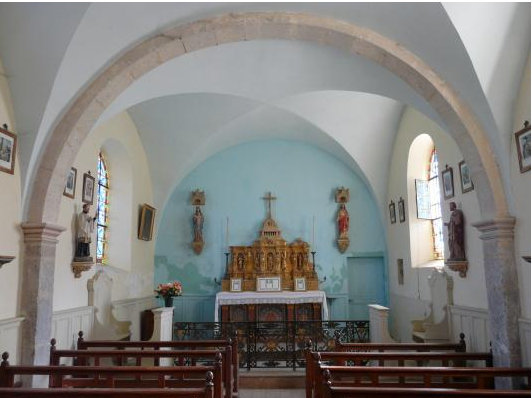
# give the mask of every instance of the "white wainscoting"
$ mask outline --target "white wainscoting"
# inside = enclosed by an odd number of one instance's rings
[[[449,328],[452,341],[459,342],[459,335],[462,331],[465,335],[465,340],[468,352],[487,352],[490,348],[490,334],[489,327],[488,310],[463,306],[453,305],[449,307]]]
[[[59,349],[75,349],[79,331],[83,331],[85,339],[91,339],[94,319],[94,307],[88,306],[58,311],[53,313],[52,328],[52,337],[56,339],[56,347]]]
[[[531,361],[531,320],[526,318],[519,318],[519,329],[521,349],[522,366],[530,367]]]
[[[155,298],[152,296],[147,297],[128,299],[116,301],[112,302],[111,306],[114,318],[120,321],[131,321],[130,330],[131,336],[130,340],[140,341],[140,333],[141,313],[148,309],[152,309],[157,307]]]
[[[24,319],[23,317],[17,317],[15,318],[11,318],[0,320],[0,353],[7,352],[9,353],[9,362],[12,364],[17,364],[20,356],[20,347],[19,340],[21,324]]]

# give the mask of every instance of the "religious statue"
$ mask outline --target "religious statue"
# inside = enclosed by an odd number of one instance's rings
[[[348,247],[350,243],[349,236],[349,214],[347,210],[346,205],[349,201],[349,189],[347,188],[341,187],[336,189],[335,198],[336,202],[339,203],[339,208],[336,219],[338,228],[338,237],[337,241],[338,247],[341,253],[344,253]]]
[[[192,218],[193,224],[193,230],[194,238],[192,244],[192,246],[196,254],[200,254],[203,248],[204,243],[202,234],[204,219],[200,206],[196,206],[195,212]]]
[[[463,212],[458,209],[455,202],[450,202],[450,206],[451,214],[449,222],[444,224],[448,229],[448,242],[450,255],[449,256],[449,260],[465,260],[466,258],[465,254],[464,235],[464,221]]]
[[[84,204],[83,207],[82,212],[80,212],[77,218],[77,225],[76,240],[77,242],[74,261],[93,261],[90,255],[90,249],[91,237],[94,230],[94,223],[96,219],[96,216],[93,217],[88,214],[90,209],[90,204]]]
[[[339,211],[337,217],[338,228],[339,236],[340,238],[348,236],[349,230],[349,214],[346,208],[344,203],[341,203]]]

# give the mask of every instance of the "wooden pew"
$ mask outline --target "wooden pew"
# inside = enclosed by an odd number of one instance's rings
[[[147,358],[154,360],[162,358],[172,358],[180,364],[184,363],[186,359],[191,360],[205,360],[214,362],[218,353],[222,354],[222,375],[225,392],[225,398],[232,398],[233,394],[233,382],[231,361],[232,355],[232,350],[230,345],[225,347],[224,351],[216,350],[59,350],[55,348],[55,339],[52,339],[50,351],[50,365],[54,366],[58,366],[62,358],[70,358],[75,359],[77,364],[82,363],[100,367],[102,359],[108,358],[113,359],[117,358],[121,364],[129,358],[134,358],[137,366],[141,366],[142,359]]]
[[[457,366],[462,366],[467,360],[476,361],[483,361],[486,367],[493,367],[493,359],[491,353],[474,353],[452,352],[330,352],[314,352],[307,348],[305,352],[306,360],[306,398],[311,398],[316,385],[315,380],[321,378],[321,374],[319,374],[319,365],[324,365],[323,361],[332,362],[338,365],[343,365],[347,362],[351,362],[355,366],[363,366],[369,361],[373,361],[380,366],[384,366],[385,362],[393,361],[397,363],[397,366],[404,367],[406,361],[413,361],[418,364],[429,361],[438,361],[442,367]]]
[[[15,387],[15,377],[22,375],[44,375],[49,377],[49,388],[82,387],[91,388],[195,388],[204,386],[206,375],[213,374],[213,398],[222,398],[223,391],[222,376],[222,355],[218,353],[214,366],[187,366],[165,367],[156,366],[150,367],[124,366],[113,367],[89,366],[10,366],[8,360],[9,354],[4,351],[0,365],[0,387]]]
[[[386,344],[376,343],[341,343],[339,331],[335,331],[335,352],[359,352],[374,351],[378,352],[395,351],[415,351],[420,352],[439,351],[443,351],[466,352],[465,334],[460,332],[459,339],[459,343],[454,344],[444,343],[390,343]]]
[[[504,390],[482,389],[460,389],[438,388],[392,388],[372,387],[349,387],[335,386],[330,379],[330,374],[325,370],[323,386],[323,398],[393,398],[397,397],[412,398],[471,398],[508,397],[530,397],[531,390]]]
[[[98,348],[110,348],[118,350],[131,349],[148,349],[157,350],[167,348],[174,349],[197,349],[195,348],[223,349],[230,344],[231,348],[231,356],[233,380],[233,393],[238,394],[239,374],[238,342],[236,333],[232,339],[216,339],[194,340],[164,341],[124,341],[102,340],[92,340],[88,341],[84,339],[83,331],[78,332],[77,350],[84,350]],[[156,365],[159,365],[157,357]]]

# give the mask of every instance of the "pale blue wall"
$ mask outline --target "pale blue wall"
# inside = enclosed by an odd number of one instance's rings
[[[290,141],[257,141],[236,146],[212,156],[190,173],[173,192],[161,214],[155,252],[155,284],[179,279],[184,285],[184,296],[174,300],[177,320],[198,321],[213,321],[214,294],[221,289],[213,281],[214,277],[221,279],[225,270],[225,218],[229,217],[230,245],[250,245],[256,239],[266,213],[265,202],[261,199],[269,190],[278,198],[273,204],[273,215],[288,243],[299,237],[310,243],[313,215],[316,221],[316,267],[320,280],[326,275],[327,281],[320,286],[331,297],[331,319],[345,319],[347,315],[347,281],[346,258],[364,253],[385,252],[385,241],[377,205],[365,184],[349,167],[332,155],[309,145]],[[347,207],[350,214],[350,246],[347,253],[341,254],[336,247],[336,215],[338,207],[334,200],[334,189],[342,185],[350,189],[350,201]],[[193,207],[189,203],[190,192],[197,188],[205,190],[206,204],[202,209],[205,219],[203,234],[205,246],[201,255],[194,254],[191,248]]]

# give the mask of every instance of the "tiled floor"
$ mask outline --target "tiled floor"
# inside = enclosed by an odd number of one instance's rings
[[[239,398],[269,398],[273,397],[278,398],[304,398],[305,394],[304,389],[240,389],[239,394]]]

